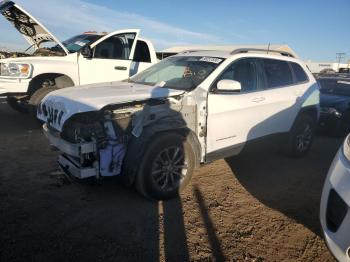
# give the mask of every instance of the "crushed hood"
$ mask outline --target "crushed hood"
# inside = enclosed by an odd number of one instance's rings
[[[42,100],[41,106],[38,112],[38,118],[46,122],[51,122],[49,124],[61,132],[64,122],[72,116],[78,113],[97,111],[101,110],[104,106],[120,104],[137,101],[142,101],[150,99],[164,98],[183,94],[184,91],[165,88],[157,86],[151,86],[125,82],[108,82],[110,83],[105,83],[89,85],[84,86],[67,88],[55,91],[51,93]],[[56,121],[52,121],[53,115],[45,114],[45,110],[54,112],[56,110],[57,117]]]
[[[26,40],[35,50],[39,49],[41,44],[51,42],[58,44],[64,51],[67,55],[69,53],[62,43],[47,29],[37,20],[27,12],[19,6],[13,2],[5,0],[0,2],[0,12],[16,29]]]

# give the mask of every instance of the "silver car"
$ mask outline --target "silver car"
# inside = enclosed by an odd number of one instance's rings
[[[350,135],[348,135],[343,145],[338,152],[332,164],[325,182],[322,195],[320,210],[320,219],[326,242],[329,248],[338,261],[350,261]]]

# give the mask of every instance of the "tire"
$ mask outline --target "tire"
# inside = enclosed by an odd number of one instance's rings
[[[32,116],[36,118],[37,111],[37,107],[45,96],[51,92],[52,92],[58,89],[54,86],[45,86],[47,87],[43,87],[34,92],[32,96],[30,97],[29,102],[29,112]]]
[[[28,108],[27,104],[24,104],[23,101],[20,100],[15,97],[7,97],[7,103],[11,108],[20,113],[28,113]]]
[[[315,123],[312,117],[303,113],[302,115],[298,116],[292,128],[289,133],[286,145],[284,150],[289,156],[296,157],[301,157],[307,154],[310,149],[311,148],[314,136],[314,129]]]
[[[343,118],[345,119],[340,119],[337,125],[331,129],[330,134],[331,136],[339,138],[341,137],[345,137],[348,133],[349,134],[350,129],[349,126],[349,122],[348,118]]]
[[[195,164],[195,155],[192,147],[185,137],[176,133],[163,133],[153,139],[146,149],[144,156],[139,166],[136,181],[136,188],[139,193],[148,198],[156,200],[166,200],[177,196],[186,186],[190,182],[193,172]]]

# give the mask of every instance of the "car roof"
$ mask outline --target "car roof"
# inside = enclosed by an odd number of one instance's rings
[[[196,51],[186,51],[182,53],[177,54],[176,56],[191,56],[216,57],[226,59],[232,57],[238,56],[238,55],[242,56],[243,55],[247,57],[257,57],[266,58],[277,59],[281,60],[297,62],[299,60],[295,58],[279,54],[272,53],[268,53],[267,55],[266,51],[248,52],[242,52],[234,53],[235,50],[231,51],[213,50],[200,50]]]
[[[205,56],[214,57],[225,58],[225,59],[230,57],[231,56],[230,52],[226,51],[214,50],[201,50],[199,51],[186,51],[177,55],[182,56]]]

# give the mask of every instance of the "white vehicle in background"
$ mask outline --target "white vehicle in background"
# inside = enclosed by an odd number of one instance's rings
[[[345,140],[343,145],[338,152],[332,164],[325,182],[322,195],[320,210],[320,219],[326,242],[330,250],[337,260],[341,262],[350,261],[350,134]]]
[[[1,1],[0,6],[0,12],[24,37],[34,51],[33,55],[19,54],[23,57],[0,59],[0,96],[7,96],[9,105],[18,111],[26,111],[32,107],[36,113],[36,107],[44,96],[54,90],[80,85],[121,80],[125,79],[147,68],[158,61],[154,47],[150,41],[139,38],[140,30],[134,29],[119,30],[108,34],[99,34],[91,32],[75,36],[65,41],[61,42],[52,34],[36,19],[16,4],[10,1]]]
[[[126,81],[84,86],[55,91],[44,98],[38,109],[38,118],[45,122],[43,130],[53,147],[60,149],[59,164],[64,172],[79,178],[111,176],[121,175],[127,185],[134,185],[141,194],[154,199],[165,199],[176,196],[191,179],[193,169],[201,164],[238,154],[248,145],[255,142],[275,138],[272,142],[280,145],[292,156],[302,156],[309,151],[313,138],[313,130],[319,117],[319,87],[313,76],[301,61],[288,52],[262,49],[237,48],[231,51],[191,51],[169,57]]]

